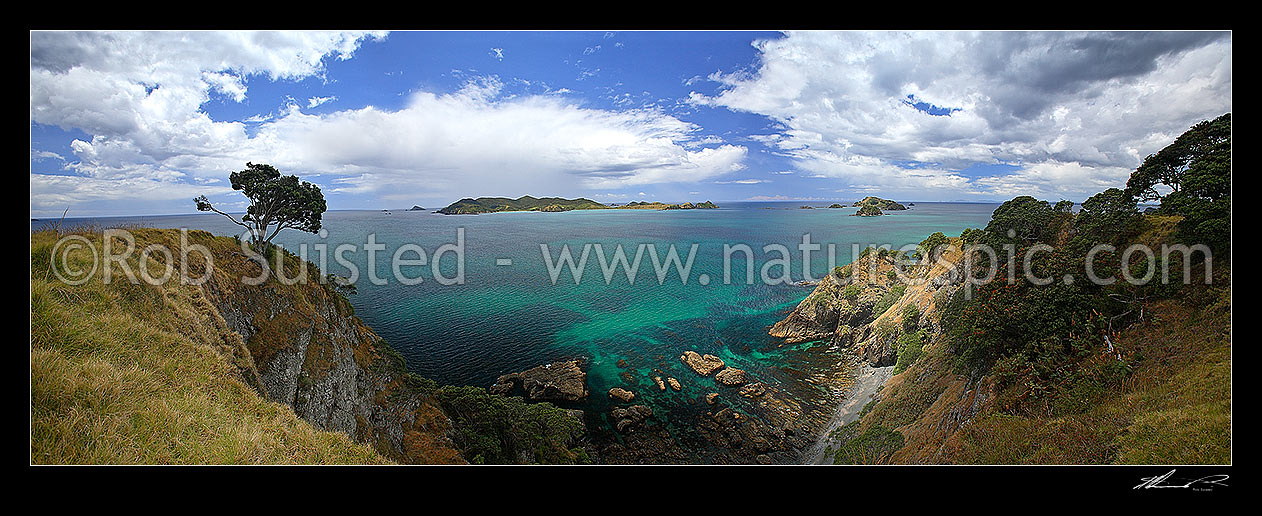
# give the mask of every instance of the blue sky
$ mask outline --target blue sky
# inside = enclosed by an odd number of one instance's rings
[[[582,196],[604,201],[851,200],[873,194],[907,201],[1007,199],[1019,194],[1078,201],[1109,186],[1119,186],[1145,155],[1157,151],[1193,123],[1231,111],[1231,33],[1125,33],[577,32],[227,33],[34,32],[31,38],[31,216],[59,215],[66,208],[81,216],[191,212],[191,197],[204,194],[227,208],[240,207],[241,197],[227,186],[227,175],[249,161],[269,163],[321,185],[332,209],[439,207],[459,198],[489,195]]]

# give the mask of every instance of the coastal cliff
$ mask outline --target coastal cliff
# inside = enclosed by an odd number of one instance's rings
[[[65,234],[47,230],[32,234],[32,331],[33,461],[53,463],[374,463],[392,461],[410,463],[463,463],[463,458],[448,436],[453,426],[434,399],[433,383],[406,372],[402,359],[354,315],[349,302],[330,285],[320,283],[313,265],[306,273],[307,284],[286,285],[274,278],[255,286],[242,284],[241,277],[257,275],[260,265],[244,257],[236,240],[198,231],[188,232],[189,244],[206,246],[214,260],[210,271],[195,250],[186,263],[174,252],[175,263],[163,264],[150,255],[143,265],[149,269],[189,267],[189,277],[208,277],[201,285],[181,283],[178,279],[155,285],[129,282],[117,263],[112,282],[105,283],[100,274],[80,286],[62,283],[49,274],[53,243]],[[153,244],[179,250],[180,231],[130,228],[137,249]],[[104,237],[98,229],[73,233],[100,253]],[[298,258],[285,254],[283,259],[288,277],[298,276]],[[67,256],[86,267],[90,250],[81,247]],[[124,264],[137,272],[143,261],[134,252]],[[100,393],[87,396],[75,389]]]
[[[216,308],[230,330],[241,336],[255,363],[262,394],[269,400],[289,405],[298,416],[319,429],[344,433],[360,442],[369,443],[384,456],[400,462],[435,463],[463,462],[446,435],[452,425],[431,395],[433,383],[408,373],[402,358],[354,315],[348,300],[312,273],[306,285],[284,285],[274,280],[255,286],[243,284],[241,276],[257,274],[259,266],[238,253],[216,253],[216,271],[202,287],[207,300]],[[292,256],[285,256],[286,275],[294,276],[301,263]]]
[[[425,463],[573,463],[587,460],[575,445],[581,438],[582,420],[553,405],[491,394],[482,388],[443,386],[407,372],[403,358],[355,316],[348,300],[311,264],[280,250],[269,252],[269,263],[283,262],[285,277],[305,282],[280,281],[274,276],[255,286],[241,280],[258,275],[262,267],[242,253],[238,241],[200,231],[187,232],[188,244],[205,248],[214,260],[210,269],[197,250],[190,257],[130,254],[121,264],[112,264],[113,280],[107,283],[100,272],[79,285],[60,281],[51,267],[58,239],[71,238],[85,244],[56,254],[64,269],[86,271],[102,252],[105,237],[100,228],[32,232],[32,463]],[[154,245],[180,250],[181,231],[129,227],[135,250]],[[154,284],[127,281],[124,270],[188,269],[190,278],[206,278],[199,284],[171,280]],[[118,236],[112,245],[126,245]]]
[[[988,331],[974,321],[1040,320],[1018,311],[1049,309],[1021,298],[998,298],[988,290],[1010,296],[1022,286],[990,285],[966,301],[960,268],[964,253],[954,246],[936,264],[908,267],[907,282],[894,279],[894,253],[866,252],[848,266],[841,267],[769,332],[789,342],[825,340],[846,348],[870,368],[864,372],[881,384],[865,389],[861,399],[844,398],[833,420],[839,421],[804,460],[843,464],[995,464],[1224,463],[1230,461],[1230,288],[1228,265],[1214,271],[1214,284],[1167,288],[1161,298],[1147,300],[1143,317],[1122,329],[1093,330],[1092,321],[1070,321],[1067,330],[1077,341],[1035,341],[1030,351],[979,364],[962,352],[962,339]],[[1155,247],[1172,242],[1176,218],[1143,215],[1133,240]],[[1058,245],[1068,247],[1070,232],[1061,227],[1048,230],[1059,236]],[[1014,343],[1032,340],[1020,333],[1005,333]],[[958,247],[960,238],[945,240]]]
[[[851,349],[873,367],[893,365],[897,358],[897,341],[905,331],[903,323],[910,306],[914,306],[919,323],[932,332],[937,330],[935,315],[941,298],[952,294],[959,287],[962,278],[956,266],[963,255],[957,246],[943,254],[939,261],[929,264],[913,264],[906,266],[901,274],[895,271],[898,258],[895,252],[879,248],[867,249],[851,264],[835,268],[788,316],[771,327],[768,334],[791,343],[828,339],[832,344]]]

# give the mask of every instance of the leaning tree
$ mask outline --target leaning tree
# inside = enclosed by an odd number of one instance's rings
[[[293,229],[314,233],[320,231],[323,214],[327,209],[325,200],[319,187],[307,181],[301,181],[294,175],[282,176],[278,170],[270,165],[247,163],[247,168],[230,174],[231,188],[242,192],[250,201],[245,214],[239,219],[215,208],[204,195],[194,199],[198,210],[217,212],[250,231],[252,246],[260,250],[267,248],[275,236],[283,229]]]

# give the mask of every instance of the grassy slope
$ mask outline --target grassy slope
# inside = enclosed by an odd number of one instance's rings
[[[951,454],[954,462],[983,463],[1227,464],[1231,462],[1231,360],[1228,300],[1223,298],[1206,307],[1198,307],[1185,300],[1162,301],[1152,308],[1152,321],[1127,329],[1117,343],[1120,349],[1138,352],[1144,357],[1132,375],[1119,386],[1083,382],[1074,386],[1071,395],[1050,407],[1050,415],[993,411],[965,427],[958,437],[958,449]]]
[[[52,246],[59,235],[44,231],[31,236],[31,462],[36,463],[374,463],[388,462],[366,445],[354,443],[344,434],[319,431],[295,416],[289,407],[262,399],[250,384],[253,361],[239,336],[229,330],[198,288],[172,284],[154,286],[117,281],[105,286],[99,273],[85,285],[71,286],[59,282],[49,269]],[[90,268],[86,249],[69,254],[79,267]],[[99,252],[101,243],[100,233],[83,232]],[[162,265],[151,258],[151,269],[159,276]],[[134,271],[138,262],[134,256],[129,262]]]

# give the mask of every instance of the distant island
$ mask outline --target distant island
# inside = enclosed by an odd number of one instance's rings
[[[860,216],[864,217],[871,216],[879,216],[883,215],[882,210],[875,205],[871,204],[867,204],[860,207],[860,209],[855,213],[850,216]]]
[[[660,210],[683,209],[715,209],[719,207],[710,201],[695,204],[691,203],[675,204],[668,204],[655,201],[653,202],[642,201],[640,202],[631,202],[625,205],[614,207],[620,209],[656,209]]]
[[[894,211],[907,209],[908,208],[894,201],[880,198],[872,196],[868,196],[861,200],[856,202],[851,206],[863,208],[861,207],[871,206],[879,209],[880,210],[890,210]],[[880,215],[878,211],[875,215]]]
[[[557,212],[586,209],[608,209],[608,206],[586,198],[568,199],[553,197],[536,198],[531,196],[523,196],[517,199],[501,197],[493,197],[465,198],[437,211],[438,213],[450,215],[465,214],[474,214],[517,211],[528,211]]]
[[[407,211],[422,211],[425,209],[424,208],[418,205],[414,205],[414,206],[408,209]]]
[[[633,202],[620,206],[609,206],[586,198],[568,199],[553,197],[536,198],[531,196],[523,196],[516,199],[501,197],[493,197],[465,198],[437,211],[442,214],[455,215],[521,211],[560,212],[575,210],[604,209],[654,209],[661,210],[692,209],[714,209],[719,207],[710,201],[699,203],[670,204],[658,202]]]

